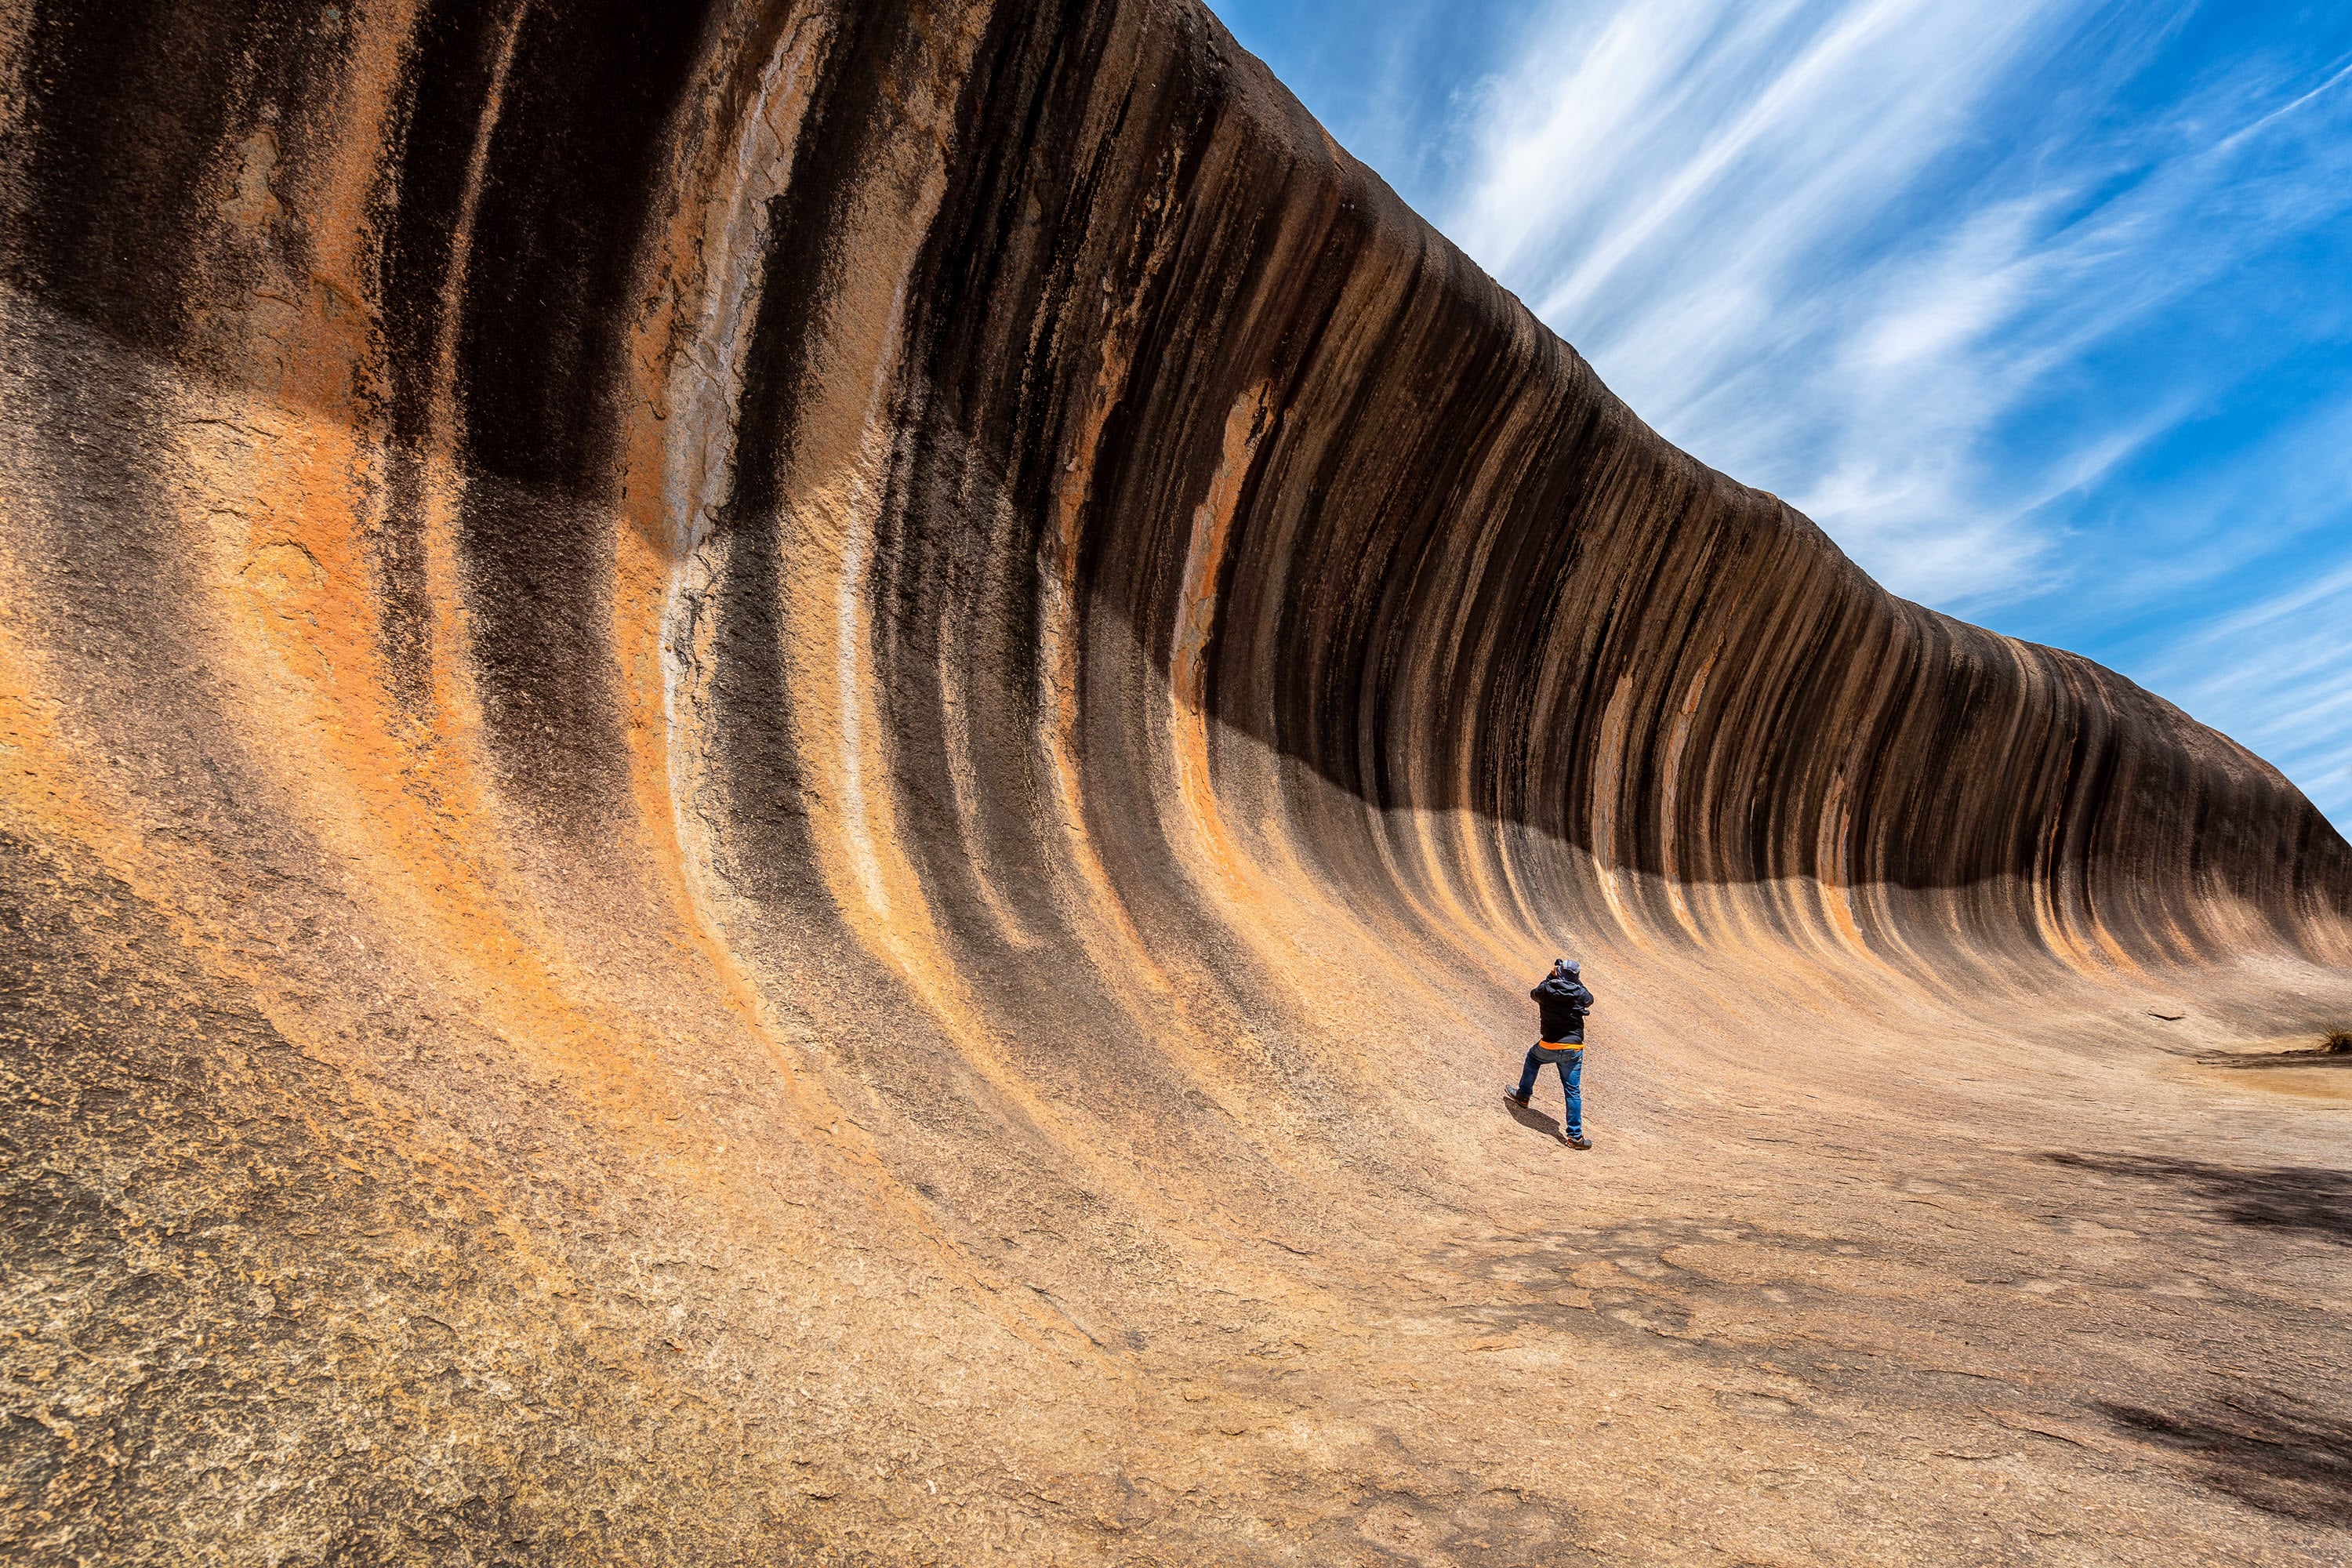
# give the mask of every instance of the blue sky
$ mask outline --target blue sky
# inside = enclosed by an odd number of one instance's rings
[[[1584,353],[1652,426],[1711,465],[1790,500],[1894,591],[2010,634],[2079,650],[2129,675],[2269,758],[2352,832],[2352,5],[2210,0],[1209,0],[1217,14],[1349,147]]]

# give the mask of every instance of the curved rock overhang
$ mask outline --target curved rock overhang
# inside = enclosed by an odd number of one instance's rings
[[[1446,1208],[1465,1164],[1438,1113],[1556,951],[1585,955],[1623,1027],[1682,1069],[1773,1023],[2115,1004],[2271,979],[2249,1006],[2293,1023],[2352,961],[2352,849],[2274,769],[2113,673],[1892,599],[1787,504],[1716,474],[1649,432],[1576,355],[1355,162],[1190,2],[22,0],[0,8],[0,754],[25,1102],[18,1151],[52,1187],[7,1233],[88,1342],[127,1335],[184,1373],[169,1392],[88,1351],[82,1428],[144,1433],[153,1458],[236,1448],[225,1483],[123,1482],[79,1439],[36,1465],[76,1541],[190,1508],[199,1530],[377,1542],[520,1531],[550,1552],[641,1538],[714,1559],[762,1540],[849,1541],[820,1514],[896,1430],[953,1447],[961,1409],[1063,1398],[990,1462],[1055,1468],[1083,1510],[1122,1508],[1071,1446],[1150,1447],[1148,1349],[1207,1278],[1265,1281],[1311,1254],[1332,1292],[1381,1273],[1334,1239]],[[335,1476],[333,1506],[272,1491],[243,1397],[294,1408],[278,1462]],[[360,1455],[424,1467],[425,1432],[474,1432],[446,1510]],[[532,1398],[588,1437],[535,1447]],[[141,1294],[167,1256],[181,1304]]]

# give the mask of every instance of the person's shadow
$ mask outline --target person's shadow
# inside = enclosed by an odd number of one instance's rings
[[[1558,1141],[1565,1141],[1559,1122],[1554,1118],[1531,1107],[1523,1107],[1507,1096],[1505,1105],[1511,1117],[1521,1126],[1545,1134]]]

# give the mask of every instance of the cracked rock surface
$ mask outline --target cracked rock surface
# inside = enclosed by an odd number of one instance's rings
[[[2324,1041],[2352,1024],[2352,849],[2274,769],[2108,670],[1892,599],[1795,511],[1666,446],[1563,344],[1351,160],[1192,0],[0,0],[0,1558],[26,1563],[785,1564],[2326,1563],[2352,1544],[2352,1075]],[[1557,1080],[1506,1103],[1534,1017],[1526,987],[1564,952],[1594,986],[1585,1153],[1561,1143]]]

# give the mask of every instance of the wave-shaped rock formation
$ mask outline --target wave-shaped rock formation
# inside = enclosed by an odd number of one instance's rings
[[[1341,151],[1192,0],[12,0],[0,6],[0,844],[5,844],[5,1555],[23,1563],[1530,1563],[1692,1560],[2023,1561],[2056,1534],[2068,1562],[2308,1560],[2347,1517],[2343,1329],[2312,1254],[2344,1243],[2337,1074],[2210,1073],[2194,1060],[2352,1014],[2352,850],[2271,767],[2105,669],[1891,599],[1798,513],[1669,447],[1562,344]],[[1570,950],[1596,986],[1592,1154],[1572,1155],[1499,1099],[1528,1034],[1525,986]]]

